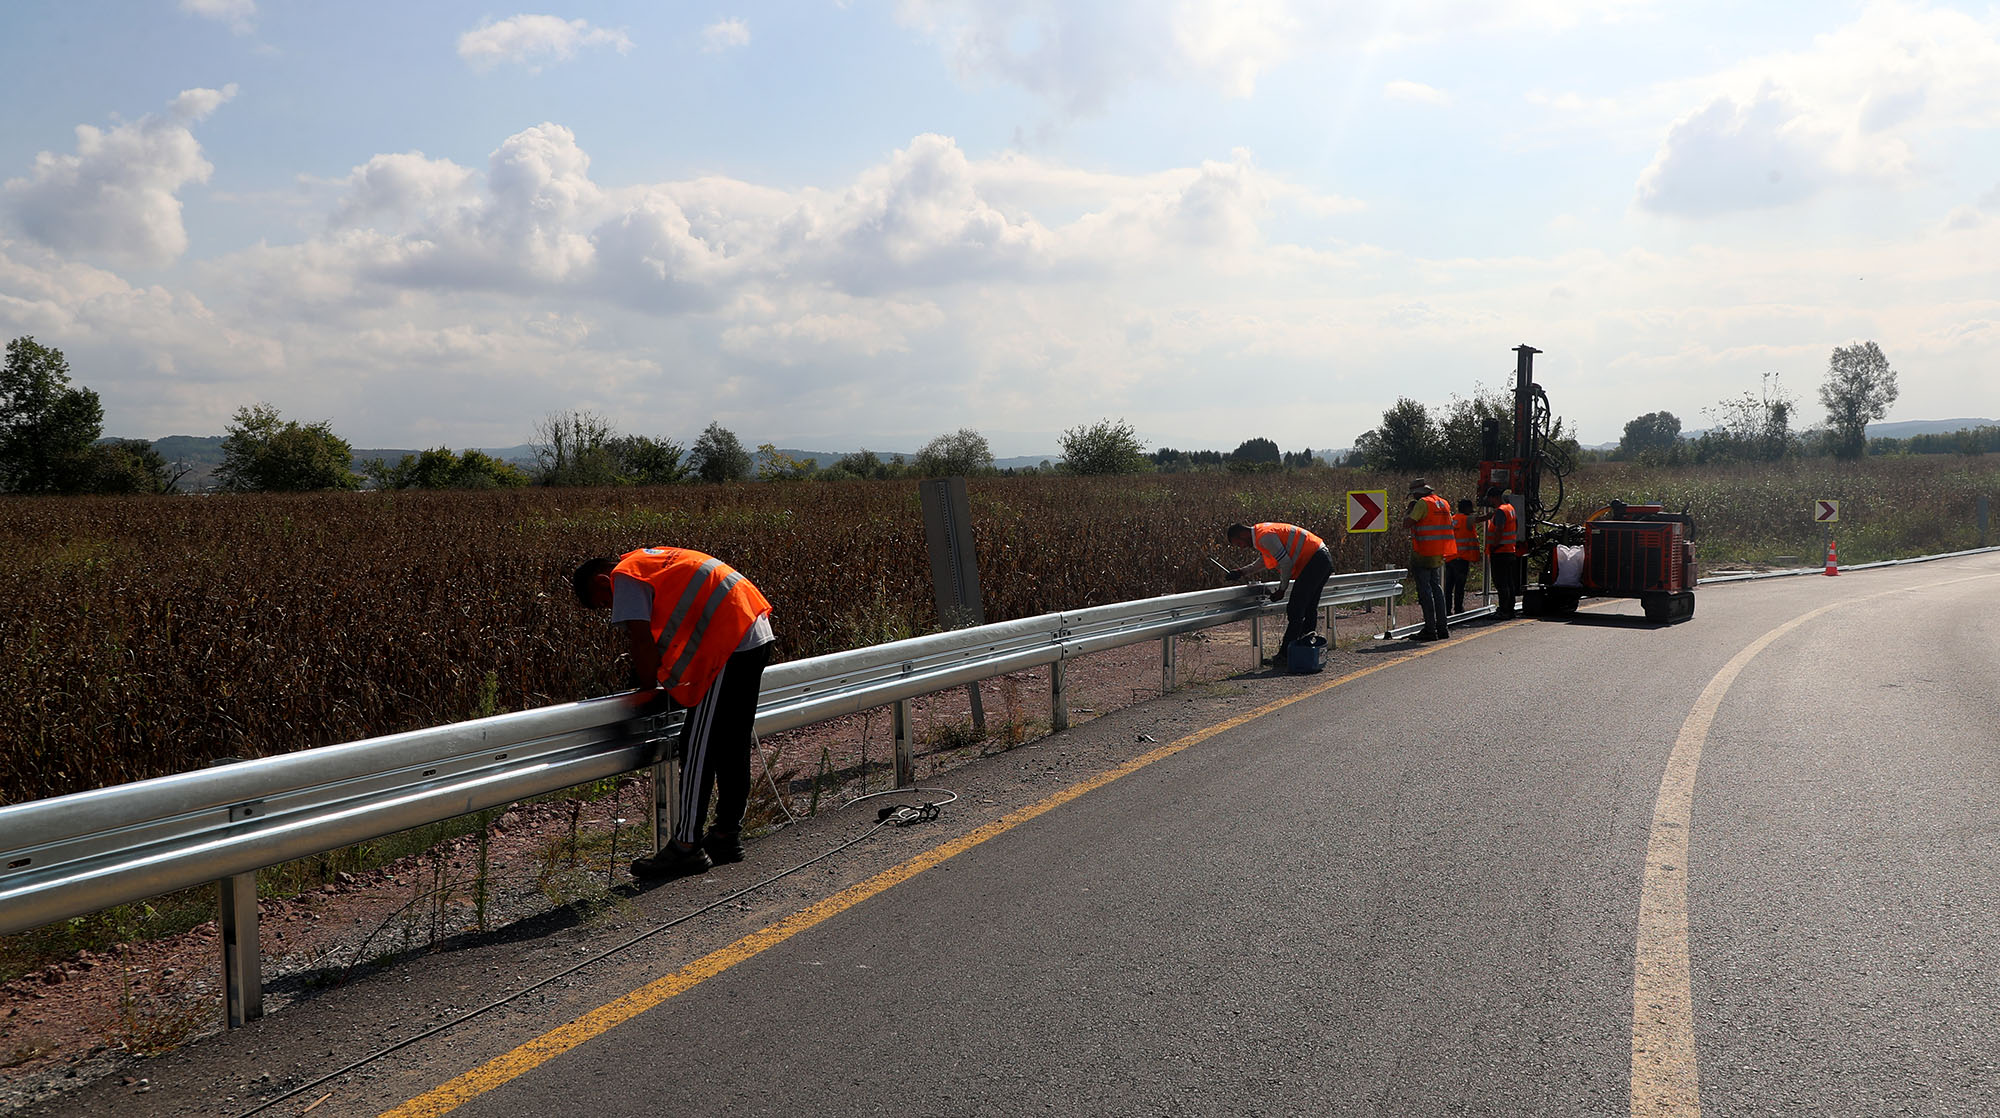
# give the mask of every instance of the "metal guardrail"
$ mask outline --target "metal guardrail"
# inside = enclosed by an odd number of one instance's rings
[[[1703,576],[1698,579],[1698,585],[1705,585],[1807,575],[1823,575],[1824,570],[1823,566],[1751,572],[1729,572],[1712,576]],[[1912,564],[1973,555],[2000,552],[2000,547],[1983,547],[1961,551],[1881,561],[1865,564],[1841,565],[1837,568],[1842,571],[1861,570]]]
[[[643,715],[629,693],[246,761],[0,808],[0,935],[211,882],[221,882],[225,981],[232,1025],[259,1015],[254,876],[258,869],[653,765],[680,718]],[[1064,662],[1077,656],[1154,639],[1162,640],[1163,691],[1176,686],[1174,636],[1248,619],[1261,658],[1261,619],[1285,607],[1268,599],[1269,584],[1251,584],[1081,609],[940,633],[775,665],[762,677],[757,732],[772,733],[883,705],[896,706],[898,784],[910,784],[908,699],[1039,665],[1051,665],[1052,728],[1068,726]],[[1400,570],[1334,575],[1322,593],[1320,608],[1394,598],[1402,591]]]

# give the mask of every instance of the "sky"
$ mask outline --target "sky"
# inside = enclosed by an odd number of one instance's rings
[[[1778,387],[1811,425],[1832,349],[1873,339],[1899,374],[1891,420],[2000,417],[2000,12],[1994,3],[1658,0],[863,0],[604,2],[509,8],[409,0],[6,0],[0,17],[0,333],[57,347],[104,404],[106,436],[220,435],[239,407],[262,402],[365,447],[515,446],[551,414],[588,410],[624,432],[689,441],[714,420],[754,447],[905,450],[970,426],[1001,456],[1052,454],[1064,430],[1105,419],[1127,421],[1147,446],[1229,449],[1254,436],[1293,448],[1347,448],[1402,396],[1433,405],[1512,385],[1515,345],[1538,347],[1537,379],[1586,444],[1615,441],[1630,418],[1664,409],[1699,429],[1722,401]]]

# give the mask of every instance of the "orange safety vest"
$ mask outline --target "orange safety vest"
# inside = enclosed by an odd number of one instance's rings
[[[1456,552],[1453,559],[1474,563],[1480,562],[1481,554],[1479,537],[1468,515],[1454,514],[1452,518],[1455,540]]]
[[[676,548],[649,548],[626,553],[612,572],[645,581],[653,588],[651,630],[660,651],[659,686],[683,707],[695,706],[713,685],[726,663],[758,618],[768,613],[772,606],[749,580],[720,560],[695,550]]]
[[[1411,526],[1412,551],[1419,557],[1450,557],[1456,549],[1450,502],[1434,493],[1417,499],[1424,507],[1423,518]]]
[[[1517,554],[1515,535],[1517,517],[1510,505],[1503,504],[1494,507],[1494,513],[1489,530],[1489,547],[1493,554]]]
[[[1282,563],[1288,571],[1287,578],[1297,578],[1307,563],[1325,546],[1322,539],[1304,528],[1282,522],[1261,522],[1253,525],[1253,543],[1262,557],[1266,569],[1278,569]],[[1267,550],[1267,543],[1275,550]]]

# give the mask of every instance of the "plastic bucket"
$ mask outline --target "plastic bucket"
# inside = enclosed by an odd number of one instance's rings
[[[1327,640],[1318,633],[1311,633],[1292,643],[1287,650],[1288,668],[1291,673],[1314,674],[1323,671]]]

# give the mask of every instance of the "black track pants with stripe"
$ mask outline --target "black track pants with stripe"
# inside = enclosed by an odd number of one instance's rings
[[[674,840],[684,843],[699,842],[712,788],[716,796],[716,833],[735,835],[740,831],[750,783],[750,752],[762,675],[774,648],[768,643],[755,648],[733,653],[703,699],[688,712],[680,749],[684,760]]]

